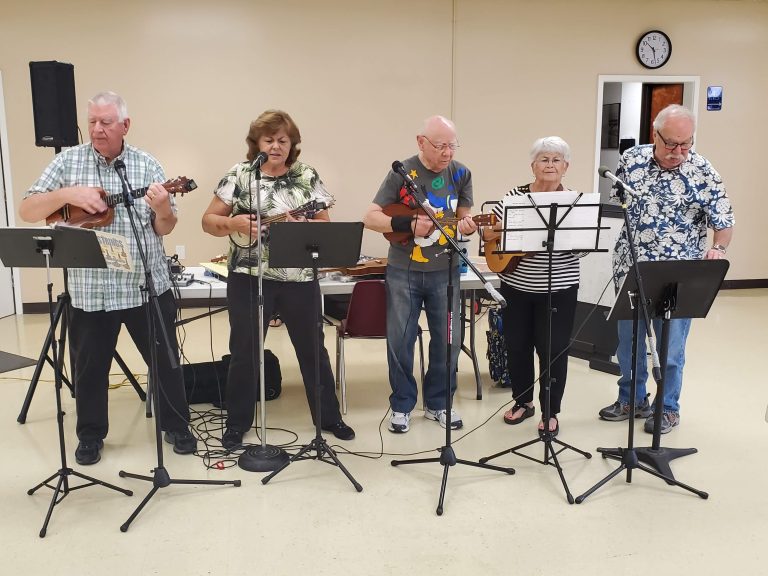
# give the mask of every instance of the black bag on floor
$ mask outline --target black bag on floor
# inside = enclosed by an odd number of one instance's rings
[[[511,387],[511,385],[507,363],[507,357],[505,339],[503,334],[502,317],[500,310],[493,308],[489,308],[488,313],[488,319],[489,329],[486,334],[488,342],[487,355],[489,363],[489,373],[492,380],[496,382],[499,387]]]
[[[226,399],[226,386],[230,355],[224,355],[220,361],[183,365],[184,382],[188,404],[211,403],[217,406],[223,406]],[[264,350],[265,393],[267,401],[280,397],[282,377],[278,358],[269,350]]]

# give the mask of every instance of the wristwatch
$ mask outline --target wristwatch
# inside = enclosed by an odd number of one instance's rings
[[[727,247],[720,244],[713,244],[711,249],[718,251],[724,254],[728,253],[727,252]]]

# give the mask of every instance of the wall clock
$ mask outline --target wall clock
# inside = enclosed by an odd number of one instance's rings
[[[658,30],[652,30],[643,34],[638,41],[636,48],[636,56],[641,65],[650,69],[658,69],[667,63],[671,55],[672,45],[670,38],[666,33]]]

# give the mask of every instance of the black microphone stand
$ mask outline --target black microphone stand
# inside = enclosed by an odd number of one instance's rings
[[[172,479],[164,466],[163,455],[161,416],[159,394],[164,393],[160,384],[157,354],[157,347],[162,346],[169,358],[170,365],[174,370],[179,367],[176,354],[172,347],[163,318],[147,258],[135,220],[133,212],[133,192],[125,176],[121,172],[125,167],[114,166],[122,183],[123,189],[123,204],[127,212],[144,270],[145,282],[142,292],[146,307],[150,360],[150,385],[156,386],[156,393],[149,395],[154,406],[157,465],[152,471],[153,477],[121,471],[118,475],[123,478],[132,478],[152,482],[152,489],[120,528],[121,532],[126,532],[132,522],[158,490],[173,484],[227,485],[241,486],[241,480],[228,481],[224,480],[194,480]],[[158,331],[161,338],[158,340]]]
[[[259,235],[257,243],[257,265],[258,275],[257,288],[258,364],[260,419],[261,425],[259,437],[260,445],[248,447],[238,459],[238,465],[243,469],[248,471],[263,472],[273,471],[281,467],[288,462],[289,456],[283,449],[278,446],[267,444],[266,436],[267,432],[266,423],[266,395],[264,353],[264,313],[262,241],[263,237],[261,230],[261,174],[260,167],[266,160],[266,154],[261,152],[254,161],[252,165],[254,169],[251,173],[256,186],[256,205],[255,209],[257,225]],[[252,190],[249,190],[250,213],[254,213],[252,201]],[[252,280],[252,275],[249,275],[249,284]],[[251,336],[252,332],[253,323],[251,323]],[[252,306],[250,306],[251,312],[252,319]]]
[[[632,263],[638,289],[629,294],[630,301],[633,305],[633,326],[628,431],[626,448],[596,448],[603,458],[621,461],[620,466],[575,499],[575,503],[580,504],[588,497],[623,471],[627,470],[626,483],[632,483],[632,471],[636,468],[664,480],[669,484],[678,486],[694,493],[704,499],[708,499],[708,494],[678,481],[673,477],[668,465],[669,460],[696,452],[696,449],[685,449],[669,450],[660,449],[660,432],[663,407],[663,394],[666,363],[668,340],[667,320],[664,321],[661,342],[662,360],[658,357],[645,290],[639,265],[634,240],[634,230],[630,221],[627,204],[624,199],[628,186],[614,176],[611,180],[615,181],[621,195],[624,221]],[[634,419],[636,404],[638,345],[639,335],[639,313],[642,312],[652,357],[653,367],[652,373],[657,386],[655,410],[653,444],[651,448],[634,449]],[[671,313],[671,302],[667,302],[666,316]],[[646,460],[650,466],[643,465],[639,460]]]
[[[511,453],[545,465],[550,465],[556,468],[565,492],[568,503],[573,505],[574,499],[570,491],[557,456],[566,450],[572,450],[590,460],[591,454],[559,440],[556,436],[557,431],[550,431],[551,409],[551,385],[553,380],[551,376],[552,358],[552,314],[557,311],[552,307],[552,273],[555,232],[570,211],[578,203],[579,196],[568,209],[558,223],[558,204],[554,203],[549,205],[549,220],[545,219],[535,202],[533,206],[546,226],[547,236],[544,246],[548,255],[548,275],[546,337],[546,369],[545,374],[539,376],[543,378],[545,403],[542,417],[543,429],[538,431],[538,437],[513,447],[480,459],[481,463]],[[544,442],[544,459],[535,458],[518,451],[539,442]],[[555,451],[553,444],[559,445],[559,449]],[[566,351],[559,351],[560,355]]]
[[[453,327],[453,319],[454,315],[453,304],[454,285],[453,280],[453,254],[458,254],[484,283],[491,295],[497,295],[496,291],[477,268],[461,250],[452,237],[448,234],[427,205],[426,194],[421,201],[414,184],[405,179],[412,193],[434,225],[448,242],[447,252],[449,258],[447,292],[447,324],[448,336],[447,340],[445,397],[446,407],[445,445],[438,449],[441,455],[437,458],[421,458],[406,460],[391,460],[391,466],[436,462],[444,466],[440,494],[436,512],[439,516],[443,514],[444,499],[450,467],[459,464],[507,473],[511,475],[516,472],[512,467],[500,467],[479,462],[470,461],[457,458],[451,443],[452,381],[455,377],[455,368],[452,361]],[[499,297],[500,303],[504,300]]]

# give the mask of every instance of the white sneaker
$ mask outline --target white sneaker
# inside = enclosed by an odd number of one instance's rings
[[[410,417],[410,413],[397,412],[393,411],[391,415],[388,430],[394,433],[404,433],[408,432],[409,428]]]
[[[432,420],[438,421],[444,429],[446,426],[446,416],[447,412],[445,409],[441,410],[433,410],[429,408],[425,408],[425,418]],[[451,429],[455,430],[463,427],[463,422],[460,416],[455,409],[452,409],[450,419],[451,425]]]

